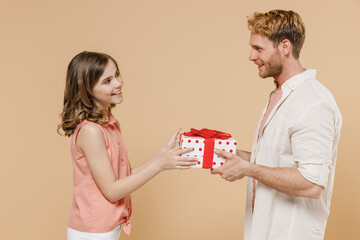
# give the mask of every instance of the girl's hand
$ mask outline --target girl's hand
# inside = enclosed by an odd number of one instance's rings
[[[182,154],[193,151],[194,150],[193,148],[181,149],[180,147],[176,147],[167,151],[160,156],[156,162],[159,164],[161,170],[183,169],[189,169],[192,165],[196,165],[197,163],[197,158],[193,157],[181,156]]]
[[[179,136],[181,129],[179,129],[175,131],[166,145],[163,147],[161,149],[150,161],[152,162],[168,151],[174,148],[179,146]]]
[[[179,146],[179,136],[181,129],[179,129],[175,131],[167,144],[164,148],[164,149],[162,150],[167,151],[174,148]]]

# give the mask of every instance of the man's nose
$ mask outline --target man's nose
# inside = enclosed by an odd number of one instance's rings
[[[250,55],[249,56],[249,60],[251,61],[255,61],[257,58],[256,50],[255,52],[252,48]]]

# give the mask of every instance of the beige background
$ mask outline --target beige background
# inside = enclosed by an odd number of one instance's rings
[[[273,85],[271,79],[260,79],[255,65],[249,61],[249,33],[246,26],[246,17],[256,11],[265,11],[276,8],[291,9],[300,13],[306,25],[307,37],[300,59],[305,67],[318,69],[318,77],[334,94],[344,118],[337,165],[331,212],[326,231],[326,240],[359,239],[358,228],[360,221],[359,129],[356,124],[360,121],[358,93],[360,89],[359,74],[360,37],[359,24],[360,0],[328,1],[299,1],[277,0],[270,1],[208,0],[96,1],[92,0],[52,1],[39,0],[27,1],[0,0],[0,39],[1,107],[0,229],[1,239],[58,240],[66,238],[66,227],[72,199],[72,169],[69,151],[69,139],[56,134],[63,96],[66,67],[73,56],[83,50],[106,52],[116,58],[126,84],[124,91],[124,102],[113,111],[120,122],[132,165],[136,166],[147,159],[165,144],[174,130],[181,127],[185,130],[206,127],[229,132],[238,140],[240,148],[250,150],[256,125]],[[173,171],[163,172],[133,194],[133,232],[130,238],[123,234],[120,239],[175,239],[217,239],[242,239],[246,180],[228,183],[204,170],[195,169],[187,171]]]

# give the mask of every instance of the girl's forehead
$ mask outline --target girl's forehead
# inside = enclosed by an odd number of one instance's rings
[[[112,60],[109,60],[109,61],[105,68],[101,78],[103,77],[106,78],[106,77],[114,75],[118,70],[115,64]]]

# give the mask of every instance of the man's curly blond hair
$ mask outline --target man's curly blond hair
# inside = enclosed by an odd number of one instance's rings
[[[274,47],[277,47],[284,39],[288,39],[293,46],[292,55],[298,60],[300,53],[301,49],[305,40],[305,27],[303,22],[300,16],[296,12],[283,10],[271,10],[271,11],[264,13],[255,12],[251,17],[248,17],[248,27],[250,31],[263,35],[270,39],[274,43]]]

